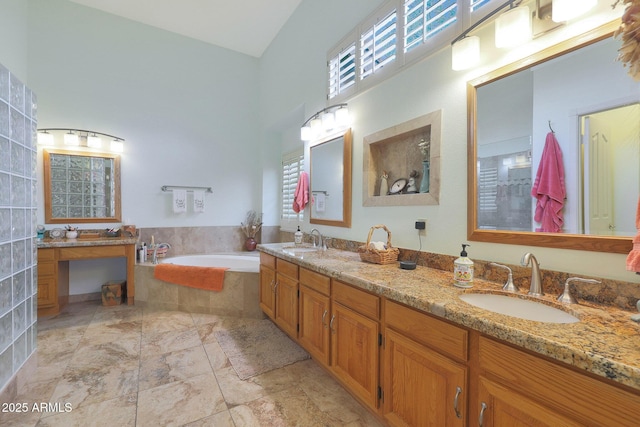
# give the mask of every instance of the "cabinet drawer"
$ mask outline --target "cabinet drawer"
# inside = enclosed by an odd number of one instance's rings
[[[467,361],[468,357],[468,333],[466,330],[450,324],[425,313],[401,305],[392,301],[385,301],[385,317],[386,325],[392,328],[417,342],[432,348],[452,358],[462,361]]]
[[[53,262],[39,262],[37,266],[38,276],[38,277],[47,276],[54,276],[55,274],[55,263]]]
[[[495,379],[507,387],[517,387],[518,393],[526,393],[527,397],[535,400],[566,415],[571,419],[586,425],[617,426],[637,425],[640,408],[640,393],[632,393],[575,371],[558,363],[541,358],[485,337],[479,337],[479,365],[481,375]]]
[[[55,257],[55,249],[38,249],[37,251],[37,255],[38,263],[46,261],[54,261]]]
[[[289,277],[298,280],[298,266],[290,262],[277,258],[276,261],[276,269],[278,273]]]
[[[328,296],[330,293],[330,278],[319,273],[314,272],[310,270],[304,268],[300,268],[300,283],[318,292]]]
[[[261,252],[260,255],[260,264],[272,269],[275,269],[275,262],[276,258],[274,256]]]
[[[372,319],[379,320],[380,316],[380,298],[376,296],[336,280],[333,280],[332,291],[332,296],[334,300],[355,311]]]
[[[62,260],[88,259],[95,258],[122,257],[126,257],[126,249],[125,245],[115,245],[113,246],[95,246],[85,247],[81,246],[77,247],[69,247],[59,248],[59,259]]]

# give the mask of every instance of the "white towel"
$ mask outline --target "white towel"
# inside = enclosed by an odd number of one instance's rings
[[[316,212],[325,212],[326,206],[326,197],[324,193],[319,193],[315,195],[315,202]]]
[[[173,213],[182,213],[186,212],[187,208],[186,203],[186,194],[187,194],[186,190],[178,189],[172,190],[173,200]]]
[[[201,213],[205,212],[205,192],[202,190],[194,190],[193,193],[194,200],[193,201],[193,211],[197,213]]]

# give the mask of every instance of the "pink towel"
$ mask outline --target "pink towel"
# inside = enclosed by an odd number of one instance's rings
[[[302,171],[300,174],[296,189],[294,195],[294,199],[292,208],[294,212],[298,213],[303,210],[309,201],[309,178],[306,172]]]
[[[636,217],[636,227],[638,232],[633,241],[633,247],[626,260],[626,266],[628,271],[634,271],[638,274],[640,274],[640,198],[639,196]]]
[[[541,227],[535,229],[536,231],[547,232],[561,232],[563,224],[563,216],[562,211],[566,196],[564,166],[562,160],[562,152],[553,132],[548,132],[545,144],[534,184],[531,193],[537,200],[534,221],[541,223]]]

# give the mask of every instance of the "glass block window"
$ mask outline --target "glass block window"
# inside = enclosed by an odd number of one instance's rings
[[[376,72],[387,64],[395,60],[396,54],[397,12],[394,10],[377,23],[367,29],[360,35],[360,80],[365,79]]]

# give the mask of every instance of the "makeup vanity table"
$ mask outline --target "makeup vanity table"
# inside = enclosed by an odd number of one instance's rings
[[[38,273],[38,316],[47,316],[57,314],[62,306],[67,305],[69,298],[69,261],[105,258],[125,257],[127,261],[127,305],[134,305],[135,289],[134,274],[136,238],[108,238],[104,237],[92,239],[55,239],[47,238],[37,243]]]

